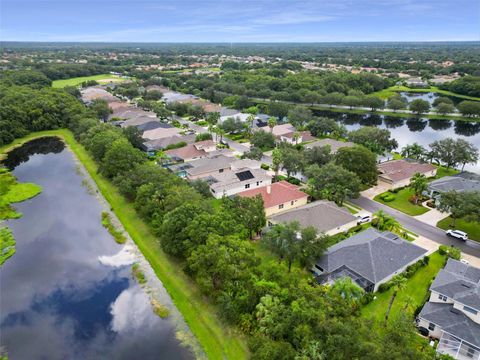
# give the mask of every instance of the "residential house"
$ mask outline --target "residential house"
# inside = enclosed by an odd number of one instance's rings
[[[227,156],[219,155],[220,156],[208,157],[189,162],[190,168],[185,169],[186,173],[185,176],[190,180],[198,179],[216,175],[230,169],[231,168],[232,158]]]
[[[166,128],[161,127],[156,129],[150,130],[144,132],[142,137],[147,140],[154,140],[172,137],[173,136],[180,136],[180,134],[182,130],[178,128],[174,127]]]
[[[272,177],[263,169],[240,168],[236,170],[230,170],[230,169],[223,171],[204,179],[210,184],[210,190],[215,198],[221,198],[224,196],[231,196],[239,193],[245,190],[266,186],[271,184]]]
[[[412,177],[417,173],[423,174],[427,177],[431,177],[436,176],[437,168],[431,164],[427,163],[421,163],[402,159],[400,160],[394,160],[385,162],[378,165],[379,177],[378,175],[379,180],[390,185],[393,188],[408,186]]]
[[[338,278],[349,277],[367,292],[377,291],[380,284],[385,283],[396,275],[405,271],[408,266],[413,264],[425,256],[427,250],[411,243],[388,231],[381,232],[373,228],[369,228],[328,248],[326,252],[317,262],[312,270],[317,276],[317,280],[321,283],[334,283]]]
[[[303,227],[313,226],[320,232],[330,235],[345,231],[357,225],[357,218],[352,215],[349,211],[344,208],[338,207],[334,202],[323,200],[319,201],[316,201],[300,207],[272,216],[269,220],[269,225],[288,222],[297,221]]]
[[[279,141],[282,142],[286,142],[293,145],[300,144],[300,143],[315,140],[313,139],[317,139],[311,135],[310,131],[302,131],[300,132],[293,131],[289,132],[279,136]]]
[[[117,102],[120,100],[119,99],[107,91],[99,87],[88,87],[86,88],[85,88],[80,91],[82,100],[85,104],[89,105],[90,104],[95,100],[104,100],[108,102],[109,103],[113,102]]]
[[[291,184],[286,181],[281,181],[265,186],[248,190],[238,193],[238,196],[245,197],[254,197],[259,195],[263,198],[265,212],[267,217],[295,208],[302,206],[307,204],[308,195],[299,190],[298,186]]]
[[[480,360],[480,269],[453,259],[448,259],[447,264],[438,274],[430,287],[430,296],[429,300],[422,309],[417,318],[417,325],[423,333],[438,340],[437,352],[447,354],[456,359],[467,360]]]
[[[278,140],[283,135],[290,133],[295,132],[295,128],[291,124],[287,123],[286,124],[276,125],[272,128],[271,128],[267,126],[258,128],[254,128],[253,131],[260,131],[271,132]]]
[[[188,143],[186,144],[195,142],[196,135],[192,134],[190,135],[174,135],[157,139],[152,140],[148,140],[143,143],[143,149],[150,155],[154,155],[156,151],[164,149],[169,146],[183,142]]]
[[[304,148],[307,149],[311,149],[316,147],[320,147],[329,146],[330,148],[331,153],[334,154],[338,151],[338,149],[345,147],[351,147],[355,146],[355,144],[351,142],[347,142],[335,140],[334,139],[324,138],[326,139],[321,139],[310,143],[305,145]]]
[[[215,143],[211,140],[204,141],[198,142],[191,144],[189,144],[183,147],[175,149],[168,150],[164,153],[168,156],[173,160],[177,162],[181,161],[186,162],[205,157],[212,151],[216,149]]]
[[[437,179],[429,183],[427,192],[430,197],[438,199],[441,195],[443,193],[451,191],[462,192],[467,192],[480,191],[480,176],[477,175],[468,177],[461,174],[453,176],[448,176]]]

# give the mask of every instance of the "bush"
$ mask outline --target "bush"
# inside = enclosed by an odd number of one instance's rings
[[[197,142],[199,141],[212,140],[212,134],[208,133],[199,133],[201,134],[197,134],[195,140]]]
[[[374,293],[368,292],[366,292],[361,299],[361,303],[364,305],[370,304],[369,303],[373,300],[375,296]]]
[[[372,218],[371,225],[371,226],[376,227],[378,226],[379,219],[378,218],[374,218],[373,220]]]
[[[388,282],[381,284],[378,288],[378,292],[381,293],[388,291],[393,285],[393,283],[389,282]]]
[[[435,201],[433,200],[431,200],[427,202],[426,205],[431,208],[436,208]]]
[[[188,144],[184,141],[174,144],[171,144],[166,147],[165,150],[175,149],[183,147],[187,145]]]
[[[290,183],[294,185],[300,185],[301,183],[301,181],[295,178],[291,177],[286,179],[288,180],[287,181]]]
[[[392,194],[383,194],[381,197],[381,199],[385,202],[391,202],[395,200],[397,198]]]
[[[425,266],[427,266],[429,263],[430,257],[428,256],[424,256],[422,260]]]
[[[357,233],[363,230],[363,226],[362,225],[359,225],[355,226],[349,229],[349,233]]]
[[[262,163],[261,166],[262,169],[265,170],[269,170],[269,168],[270,168],[268,164]]]
[[[439,248],[439,253],[442,255],[446,255],[451,258],[456,260],[460,260],[461,258],[461,253],[460,249],[457,248],[453,246],[453,245],[449,247],[445,245],[441,245]]]

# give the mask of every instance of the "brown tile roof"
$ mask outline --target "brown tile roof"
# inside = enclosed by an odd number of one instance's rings
[[[431,164],[425,163],[412,162],[404,160],[392,160],[394,161],[389,161],[379,164],[378,168],[381,174],[381,176],[396,182],[410,178],[416,173],[424,174],[432,171],[437,168]]]
[[[184,160],[187,159],[199,158],[207,156],[207,152],[204,149],[198,150],[195,144],[189,144],[189,145],[176,149],[165,151],[166,154],[170,156],[174,156]]]
[[[289,183],[286,180],[271,184],[271,185],[249,190],[240,193],[237,195],[244,197],[254,197],[258,195],[262,196],[264,203],[264,207],[267,208],[280,205],[290,201],[297,200],[309,196],[298,189],[298,187]],[[270,186],[270,193],[268,193],[268,189]]]

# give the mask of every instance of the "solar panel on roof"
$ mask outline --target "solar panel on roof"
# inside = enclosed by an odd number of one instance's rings
[[[240,181],[243,181],[255,178],[251,172],[252,171],[247,170],[242,172],[236,173],[236,175]]]

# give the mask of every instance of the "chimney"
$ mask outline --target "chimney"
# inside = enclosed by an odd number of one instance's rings
[[[268,195],[269,194],[271,193],[271,185],[268,185],[266,190]]]

